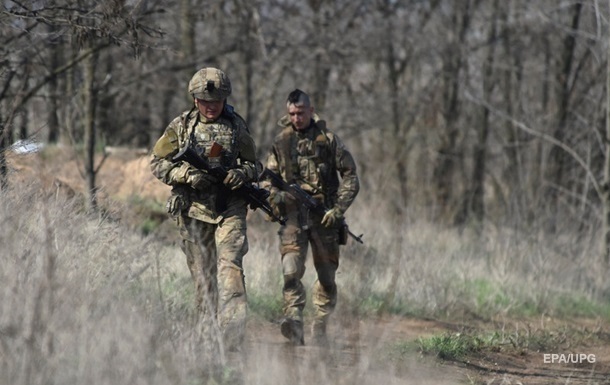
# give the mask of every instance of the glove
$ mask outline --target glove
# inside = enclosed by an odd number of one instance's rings
[[[326,227],[332,227],[340,222],[343,218],[343,214],[342,210],[337,207],[333,207],[333,208],[327,211],[323,217],[321,223]]]
[[[208,188],[212,185],[218,183],[218,179],[215,177],[209,174],[196,169],[192,169],[187,172],[186,179],[186,183],[190,185],[192,188],[202,190]]]
[[[227,175],[224,180],[223,183],[232,190],[235,190],[241,187],[245,183],[246,177],[245,173],[241,170],[237,169],[230,169],[227,173]]]
[[[269,200],[270,205],[272,209],[274,215],[281,218],[285,216],[286,212],[286,193],[283,191],[276,191],[270,195]]]
[[[278,191],[276,192],[271,194],[270,198],[269,200],[271,205],[275,207],[279,206],[285,203],[286,197],[285,192],[283,191]]]

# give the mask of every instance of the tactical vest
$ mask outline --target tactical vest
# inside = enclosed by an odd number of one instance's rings
[[[194,109],[181,115],[181,122],[177,132],[180,149],[187,145],[192,146],[200,156],[207,158],[210,163],[218,162],[227,169],[232,168],[236,165],[240,149],[238,145],[239,136],[244,130],[248,132],[247,126],[241,117],[226,106],[219,118],[213,122],[202,122],[198,109]],[[178,195],[187,201],[183,205],[186,209],[188,216],[208,223],[218,223],[223,218],[218,215],[226,210],[229,197],[227,194],[218,195],[218,187],[213,186],[205,191],[193,190],[182,185],[173,187],[173,194]],[[220,156],[214,158],[210,157],[210,151],[214,142],[219,144],[223,147]]]
[[[188,141],[200,156],[208,158],[212,161],[218,161],[226,169],[235,167],[239,153],[238,142],[241,129],[248,131],[247,126],[241,117],[234,112],[230,106],[226,106],[219,118],[213,122],[208,123],[201,121],[199,111],[194,109],[182,115],[182,119],[181,129],[179,135],[181,149]],[[214,143],[221,145],[222,149],[219,159],[210,158],[210,151]]]
[[[279,148],[282,153],[281,160],[281,166],[284,170],[284,176],[287,182],[299,184],[303,190],[317,196],[323,195],[325,205],[333,206],[339,183],[335,162],[335,159],[331,144],[331,134],[326,129],[324,121],[318,119],[313,126],[304,133],[298,133],[289,126],[284,129],[280,135]]]

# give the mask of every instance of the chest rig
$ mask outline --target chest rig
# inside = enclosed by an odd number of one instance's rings
[[[238,139],[239,129],[234,123],[230,115],[225,112],[214,122],[205,122],[201,120],[198,111],[194,110],[187,114],[183,117],[181,134],[183,145],[188,144],[202,157],[206,158],[212,163],[217,162],[225,168],[233,168],[236,164],[239,151],[237,144]],[[218,144],[223,147],[219,156],[210,157],[210,152],[214,143]]]
[[[331,141],[325,129],[324,121],[318,121],[303,133],[294,131],[290,126],[284,130],[285,135],[282,141],[283,153],[283,160],[286,180],[290,183],[297,183],[305,191],[323,200],[326,205],[331,204],[332,196],[334,191],[332,174],[336,168],[334,164],[334,158],[331,147]]]

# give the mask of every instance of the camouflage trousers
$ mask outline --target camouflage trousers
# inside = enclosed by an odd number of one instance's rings
[[[306,302],[306,290],[301,280],[304,276],[306,259],[309,245],[311,245],[313,263],[318,277],[312,289],[312,301],[314,309],[314,322],[325,324],[328,318],[335,308],[337,297],[337,290],[335,280],[335,275],[339,265],[338,228],[327,228],[320,224],[321,219],[314,216],[304,219],[301,213],[294,211],[288,213],[286,225],[281,227],[279,232],[280,240],[280,249],[284,282],[283,290],[284,308],[284,316],[302,321],[302,312]]]
[[[225,345],[230,350],[238,349],[244,339],[247,305],[245,282],[242,264],[243,256],[248,252],[248,243],[246,235],[246,222],[245,214],[226,217],[219,224],[212,224],[200,221],[184,216],[179,216],[177,220],[182,238],[182,249],[186,256],[187,264],[195,285],[196,295],[196,304],[199,316],[200,322],[220,331]]]

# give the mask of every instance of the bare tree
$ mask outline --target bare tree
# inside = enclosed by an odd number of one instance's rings
[[[136,14],[143,11],[112,1],[91,3],[86,1],[78,2],[74,7],[63,7],[57,0],[48,3],[24,4],[15,1],[3,8],[2,17],[7,23],[5,27],[8,33],[2,37],[8,60],[3,64],[3,71],[12,72],[11,68],[29,68],[30,66],[17,66],[9,60],[16,55],[7,53],[11,47],[25,47],[25,57],[42,58],[45,51],[50,45],[50,66],[41,64],[44,70],[36,72],[36,76],[4,77],[3,93],[0,102],[8,98],[12,103],[4,103],[6,111],[1,126],[5,128],[2,135],[6,138],[3,148],[7,147],[10,137],[8,133],[13,123],[14,116],[36,97],[40,95],[40,91],[47,87],[50,98],[48,123],[50,127],[48,136],[51,141],[57,139],[57,113],[56,94],[58,76],[71,70],[84,60],[89,60],[99,52],[114,46],[129,43],[132,49],[137,53],[140,42],[138,35],[140,31],[151,32],[146,26],[135,21]],[[62,58],[60,45],[64,43],[82,45],[89,47],[60,63]],[[87,127],[91,127],[90,122],[95,120],[94,111],[89,111],[92,115],[87,116]],[[59,40],[62,35],[69,35],[72,39]],[[51,38],[55,44],[48,44],[49,40],[47,37],[49,30]]]
[[[607,38],[606,81],[606,127],[604,139],[605,145],[605,156],[603,180],[603,194],[602,198],[603,208],[603,244],[602,255],[607,269],[610,265],[610,33]]]
[[[95,164],[96,129],[95,122],[96,104],[97,100],[95,90],[95,75],[97,63],[97,55],[92,52],[82,64],[83,70],[83,118],[84,154],[84,167],[86,184],[87,206],[88,211],[97,211],[97,187],[95,182],[98,169]]]
[[[596,186],[607,171],[605,83],[608,23],[601,15],[608,13],[608,4],[587,0],[563,3],[551,0],[494,2],[434,0],[414,1],[361,0],[307,1],[181,0],[128,2],[115,0],[70,2],[59,0],[40,2],[7,2],[0,13],[0,111],[3,147],[9,146],[19,123],[31,133],[41,126],[47,131],[44,140],[88,146],[92,151],[106,143],[149,147],[172,118],[190,104],[185,85],[195,69],[208,64],[227,70],[234,84],[231,100],[251,125],[261,156],[273,137],[288,91],[299,86],[310,92],[318,111],[355,151],[362,174],[363,193],[393,202],[387,214],[403,222],[412,210],[425,211],[427,217],[447,225],[489,221],[522,229],[556,223],[556,231],[571,230],[591,234],[603,227],[600,207],[608,198],[600,198]],[[99,63],[84,89],[86,63],[95,54]],[[90,111],[81,104],[86,89],[91,90]],[[99,163],[87,161],[88,172],[99,170]]]
[[[574,64],[576,60],[576,42],[575,33],[578,31],[582,8],[582,2],[575,2],[570,8],[571,23],[570,27],[571,31],[566,34],[563,40],[563,46],[560,52],[560,57],[557,61],[557,66],[555,74],[555,92],[556,114],[557,118],[554,123],[553,136],[559,141],[564,143],[567,139],[567,134],[570,105],[570,99],[572,92],[572,88],[571,79],[573,78]],[[569,158],[563,150],[557,147],[552,147],[549,155],[549,159],[547,171],[547,179],[549,184],[546,195],[550,207],[550,212],[558,212],[558,192],[564,183],[565,174],[568,170],[568,166]],[[555,228],[553,220],[550,224],[551,231]]]
[[[450,25],[449,36],[442,59],[443,100],[442,113],[444,124],[444,131],[441,136],[441,143],[438,153],[433,176],[436,189],[436,199],[441,217],[455,216],[455,204],[452,192],[456,188],[454,183],[456,168],[463,156],[458,148],[460,105],[460,76],[463,65],[463,58],[465,54],[467,33],[470,27],[473,8],[476,6],[477,0],[467,0],[464,7],[455,6],[451,8],[449,27]]]
[[[470,181],[470,185],[467,189],[463,199],[461,212],[456,217],[456,224],[462,225],[469,221],[473,221],[476,229],[480,231],[485,217],[485,206],[484,202],[485,190],[485,175],[487,163],[488,139],[491,125],[490,118],[490,112],[487,107],[482,106],[480,114],[480,120],[477,125],[474,145],[472,175]],[[500,13],[500,9],[499,0],[493,1],[493,11],[489,28],[487,42],[488,45],[486,58],[482,64],[482,80],[483,96],[484,100],[491,100],[493,91],[497,82],[494,69],[498,31],[497,23]]]

